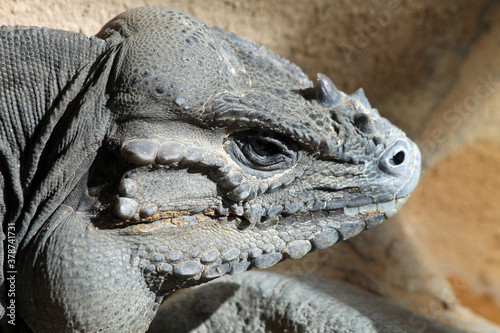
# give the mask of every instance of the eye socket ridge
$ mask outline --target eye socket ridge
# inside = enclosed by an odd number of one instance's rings
[[[274,171],[288,168],[295,164],[298,159],[299,154],[299,150],[296,145],[277,135],[271,132],[259,131],[243,131],[232,135],[232,144],[228,145],[228,150],[236,161],[245,166],[258,171]]]

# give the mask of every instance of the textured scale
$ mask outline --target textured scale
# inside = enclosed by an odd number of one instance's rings
[[[211,28],[186,13],[160,6],[127,11],[106,24],[96,37],[88,38],[80,34],[36,28],[4,27],[0,28],[0,186],[0,215],[3,225],[16,225],[18,264],[18,310],[20,318],[34,331],[146,331],[163,299],[175,291],[254,268],[265,269],[285,259],[299,259],[311,251],[325,248],[375,226],[398,211],[416,186],[420,171],[420,155],[417,147],[403,133],[373,110],[361,89],[350,96],[338,90],[329,78],[319,73],[314,85],[298,67],[257,45],[216,28]],[[5,308],[9,301],[2,297],[1,304]]]

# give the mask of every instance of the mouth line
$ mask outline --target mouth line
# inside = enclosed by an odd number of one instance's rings
[[[238,229],[257,228],[265,228],[282,225],[299,225],[310,221],[317,220],[338,219],[344,217],[351,219],[358,217],[362,220],[366,219],[373,215],[377,214],[386,218],[390,218],[397,213],[408,199],[409,195],[405,197],[383,202],[351,207],[347,206],[335,209],[298,212],[294,214],[285,214],[270,218],[262,218],[260,221],[252,223],[243,217],[234,215],[224,215],[217,212],[216,210],[209,208],[201,212],[191,212],[187,210],[169,211],[160,211],[149,217],[135,221],[120,221],[113,227],[116,229],[126,230],[132,233],[171,232],[177,230],[181,230],[205,223],[218,223],[222,225],[229,225],[234,224]]]

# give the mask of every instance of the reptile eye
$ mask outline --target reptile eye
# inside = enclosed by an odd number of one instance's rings
[[[286,156],[284,153],[284,149],[285,147],[275,140],[271,140],[268,138],[255,137],[247,141],[245,140],[238,140],[236,144],[240,143],[240,148],[243,154],[249,161],[253,162],[256,166],[266,167],[271,166],[277,164],[286,160]]]
[[[229,145],[227,145],[226,150],[237,163],[242,167],[246,167],[255,171],[270,172],[286,169],[294,165],[298,157],[299,151],[294,144],[275,134],[270,132],[244,131],[236,133],[231,136]]]

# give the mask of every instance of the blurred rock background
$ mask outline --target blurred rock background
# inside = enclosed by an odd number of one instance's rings
[[[400,214],[378,227],[332,248],[311,254],[298,261],[283,262],[274,269],[296,273],[307,272],[352,284],[442,321],[460,321],[463,328],[472,323],[485,324],[468,309],[500,325],[500,218],[498,212],[500,197],[500,2],[488,0],[420,0],[314,0],[308,1],[170,0],[4,0],[0,8],[0,24],[42,26],[76,31],[91,35],[97,33],[102,25],[122,11],[142,5],[163,5],[185,10],[210,25],[215,25],[260,44],[297,64],[313,79],[318,72],[328,75],[342,91],[350,93],[362,86],[374,107],[416,141],[422,150],[424,171],[419,186]]]

